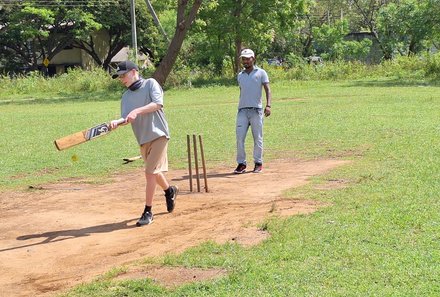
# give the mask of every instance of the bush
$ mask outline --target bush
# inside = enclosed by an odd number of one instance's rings
[[[440,79],[440,53],[435,54],[437,55],[427,55],[426,59],[426,63],[424,68],[427,76],[432,78],[435,79]]]
[[[301,64],[292,68],[287,70],[289,74],[286,76],[290,79],[303,80],[332,80],[353,79],[357,79],[369,76],[369,67],[365,64],[359,62],[353,61],[348,61],[338,60],[331,62],[326,62],[322,64]]]
[[[110,74],[101,68],[95,68],[89,71],[84,71],[80,68],[76,68],[70,70],[66,73],[49,80],[53,80],[53,86],[57,88],[62,89],[67,85],[69,86],[68,92],[86,92],[101,91],[105,89],[109,90],[117,90],[121,89],[119,82],[112,80]]]
[[[24,94],[40,94],[44,93],[57,94],[68,94],[83,93],[101,91],[118,91],[123,89],[119,82],[111,79],[110,74],[100,68],[96,68],[89,71],[85,71],[79,68],[71,69],[66,73],[52,77],[47,77],[37,71],[26,74],[22,74],[11,77],[6,75],[0,77],[0,97],[11,97],[11,95]]]
[[[24,94],[36,92],[40,90],[47,90],[50,86],[46,78],[39,72],[35,71],[36,72],[31,72],[26,75],[20,74],[13,77],[7,76],[2,76],[0,79],[0,94],[6,92],[11,95],[20,94]]]
[[[355,61],[347,61],[339,60],[315,65],[306,63],[304,59],[296,56],[289,56],[283,66],[271,66],[266,61],[258,65],[267,71],[271,81],[296,80],[348,80],[386,77],[413,80],[440,80],[440,53],[433,55],[411,56],[403,56],[397,57],[393,60],[385,61],[378,65],[370,65]],[[38,72],[32,72],[25,75],[19,75],[12,77],[6,75],[0,76],[0,99],[11,98],[18,94],[35,97],[38,93],[46,97],[56,94],[73,94],[105,92],[112,94],[120,93],[125,89],[117,80],[113,80],[108,73],[99,67],[89,71],[78,69],[72,69],[67,73],[49,78]],[[227,70],[221,75],[214,75],[214,71],[209,71],[210,66],[199,68],[191,68],[180,62],[172,71],[166,82],[165,88],[184,88],[223,85],[236,85],[236,75]],[[140,71],[143,77],[150,77],[154,69],[145,69]],[[230,69],[229,61],[225,59],[224,64]]]

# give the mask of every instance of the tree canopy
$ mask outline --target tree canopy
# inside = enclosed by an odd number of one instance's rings
[[[90,13],[77,7],[69,7],[65,5],[52,5],[45,7],[33,5],[32,3],[23,2],[23,4],[18,4],[2,7],[0,15],[0,47],[3,49],[1,55],[6,66],[13,67],[25,67],[33,70],[37,69],[38,61],[46,58],[50,60],[74,40],[88,34],[93,31],[100,29],[100,24],[96,22]]]
[[[246,46],[255,49],[259,60],[277,57],[286,60],[300,60],[316,54],[330,60],[341,59],[364,59],[374,42],[379,48],[383,59],[391,59],[397,55],[410,55],[438,48],[440,44],[440,0],[259,0],[149,0],[157,13],[158,19],[153,18],[145,0],[137,0],[136,7],[138,50],[148,54],[156,66],[155,77],[163,83],[176,62],[192,68],[204,68],[213,73],[236,73],[240,67],[239,51]],[[44,58],[51,59],[67,46],[83,49],[100,66],[107,69],[111,60],[121,48],[131,44],[130,0],[0,0],[0,68],[5,70],[36,69]],[[107,32],[107,50],[104,55],[97,48],[95,33],[100,30]],[[361,32],[364,39],[347,39],[350,34]],[[157,28],[159,18],[169,39],[164,38],[162,28]]]

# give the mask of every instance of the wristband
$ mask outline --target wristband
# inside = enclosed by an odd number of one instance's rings
[[[266,105],[266,109],[267,107],[271,108],[271,106],[270,105]]]

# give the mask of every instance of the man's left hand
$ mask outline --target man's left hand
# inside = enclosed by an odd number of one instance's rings
[[[270,106],[266,106],[264,112],[264,113],[266,117],[270,116],[271,112],[271,107]]]

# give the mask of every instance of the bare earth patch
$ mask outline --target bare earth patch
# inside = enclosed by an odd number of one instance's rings
[[[184,284],[214,279],[227,275],[227,271],[223,269],[208,269],[194,268],[172,267],[152,266],[148,266],[143,268],[138,267],[116,277],[115,280],[124,280],[143,279],[147,278],[152,280],[162,286],[170,288]]]
[[[153,210],[156,218],[152,225],[138,228],[135,224],[143,209],[145,187],[142,169],[137,169],[127,174],[115,176],[110,184],[64,183],[40,186],[26,192],[11,192],[1,193],[0,202],[0,296],[49,296],[66,290],[78,284],[89,281],[114,267],[126,264],[144,257],[159,256],[169,253],[177,253],[208,240],[213,240],[220,243],[234,241],[247,246],[257,243],[267,238],[267,234],[257,234],[259,229],[252,229],[268,217],[311,213],[324,205],[316,201],[281,199],[282,192],[290,188],[302,186],[308,183],[310,177],[322,174],[347,162],[338,160],[323,160],[304,161],[284,159],[265,164],[264,172],[260,174],[247,173],[242,175],[231,174],[232,168],[220,168],[208,171],[209,193],[189,193],[188,176],[186,171],[170,171],[166,176],[181,188],[173,214],[167,214],[163,193],[158,189]],[[201,277],[195,272],[191,272],[193,278]]]
[[[328,180],[327,179],[326,183],[315,186],[315,189],[322,190],[323,190],[342,189],[347,187],[349,185],[349,181],[345,180],[334,179]]]
[[[252,227],[248,228],[244,228],[238,231],[236,235],[233,236],[229,241],[234,242],[246,247],[250,247],[258,244],[266,239],[270,236],[269,232],[260,229],[256,227]]]

